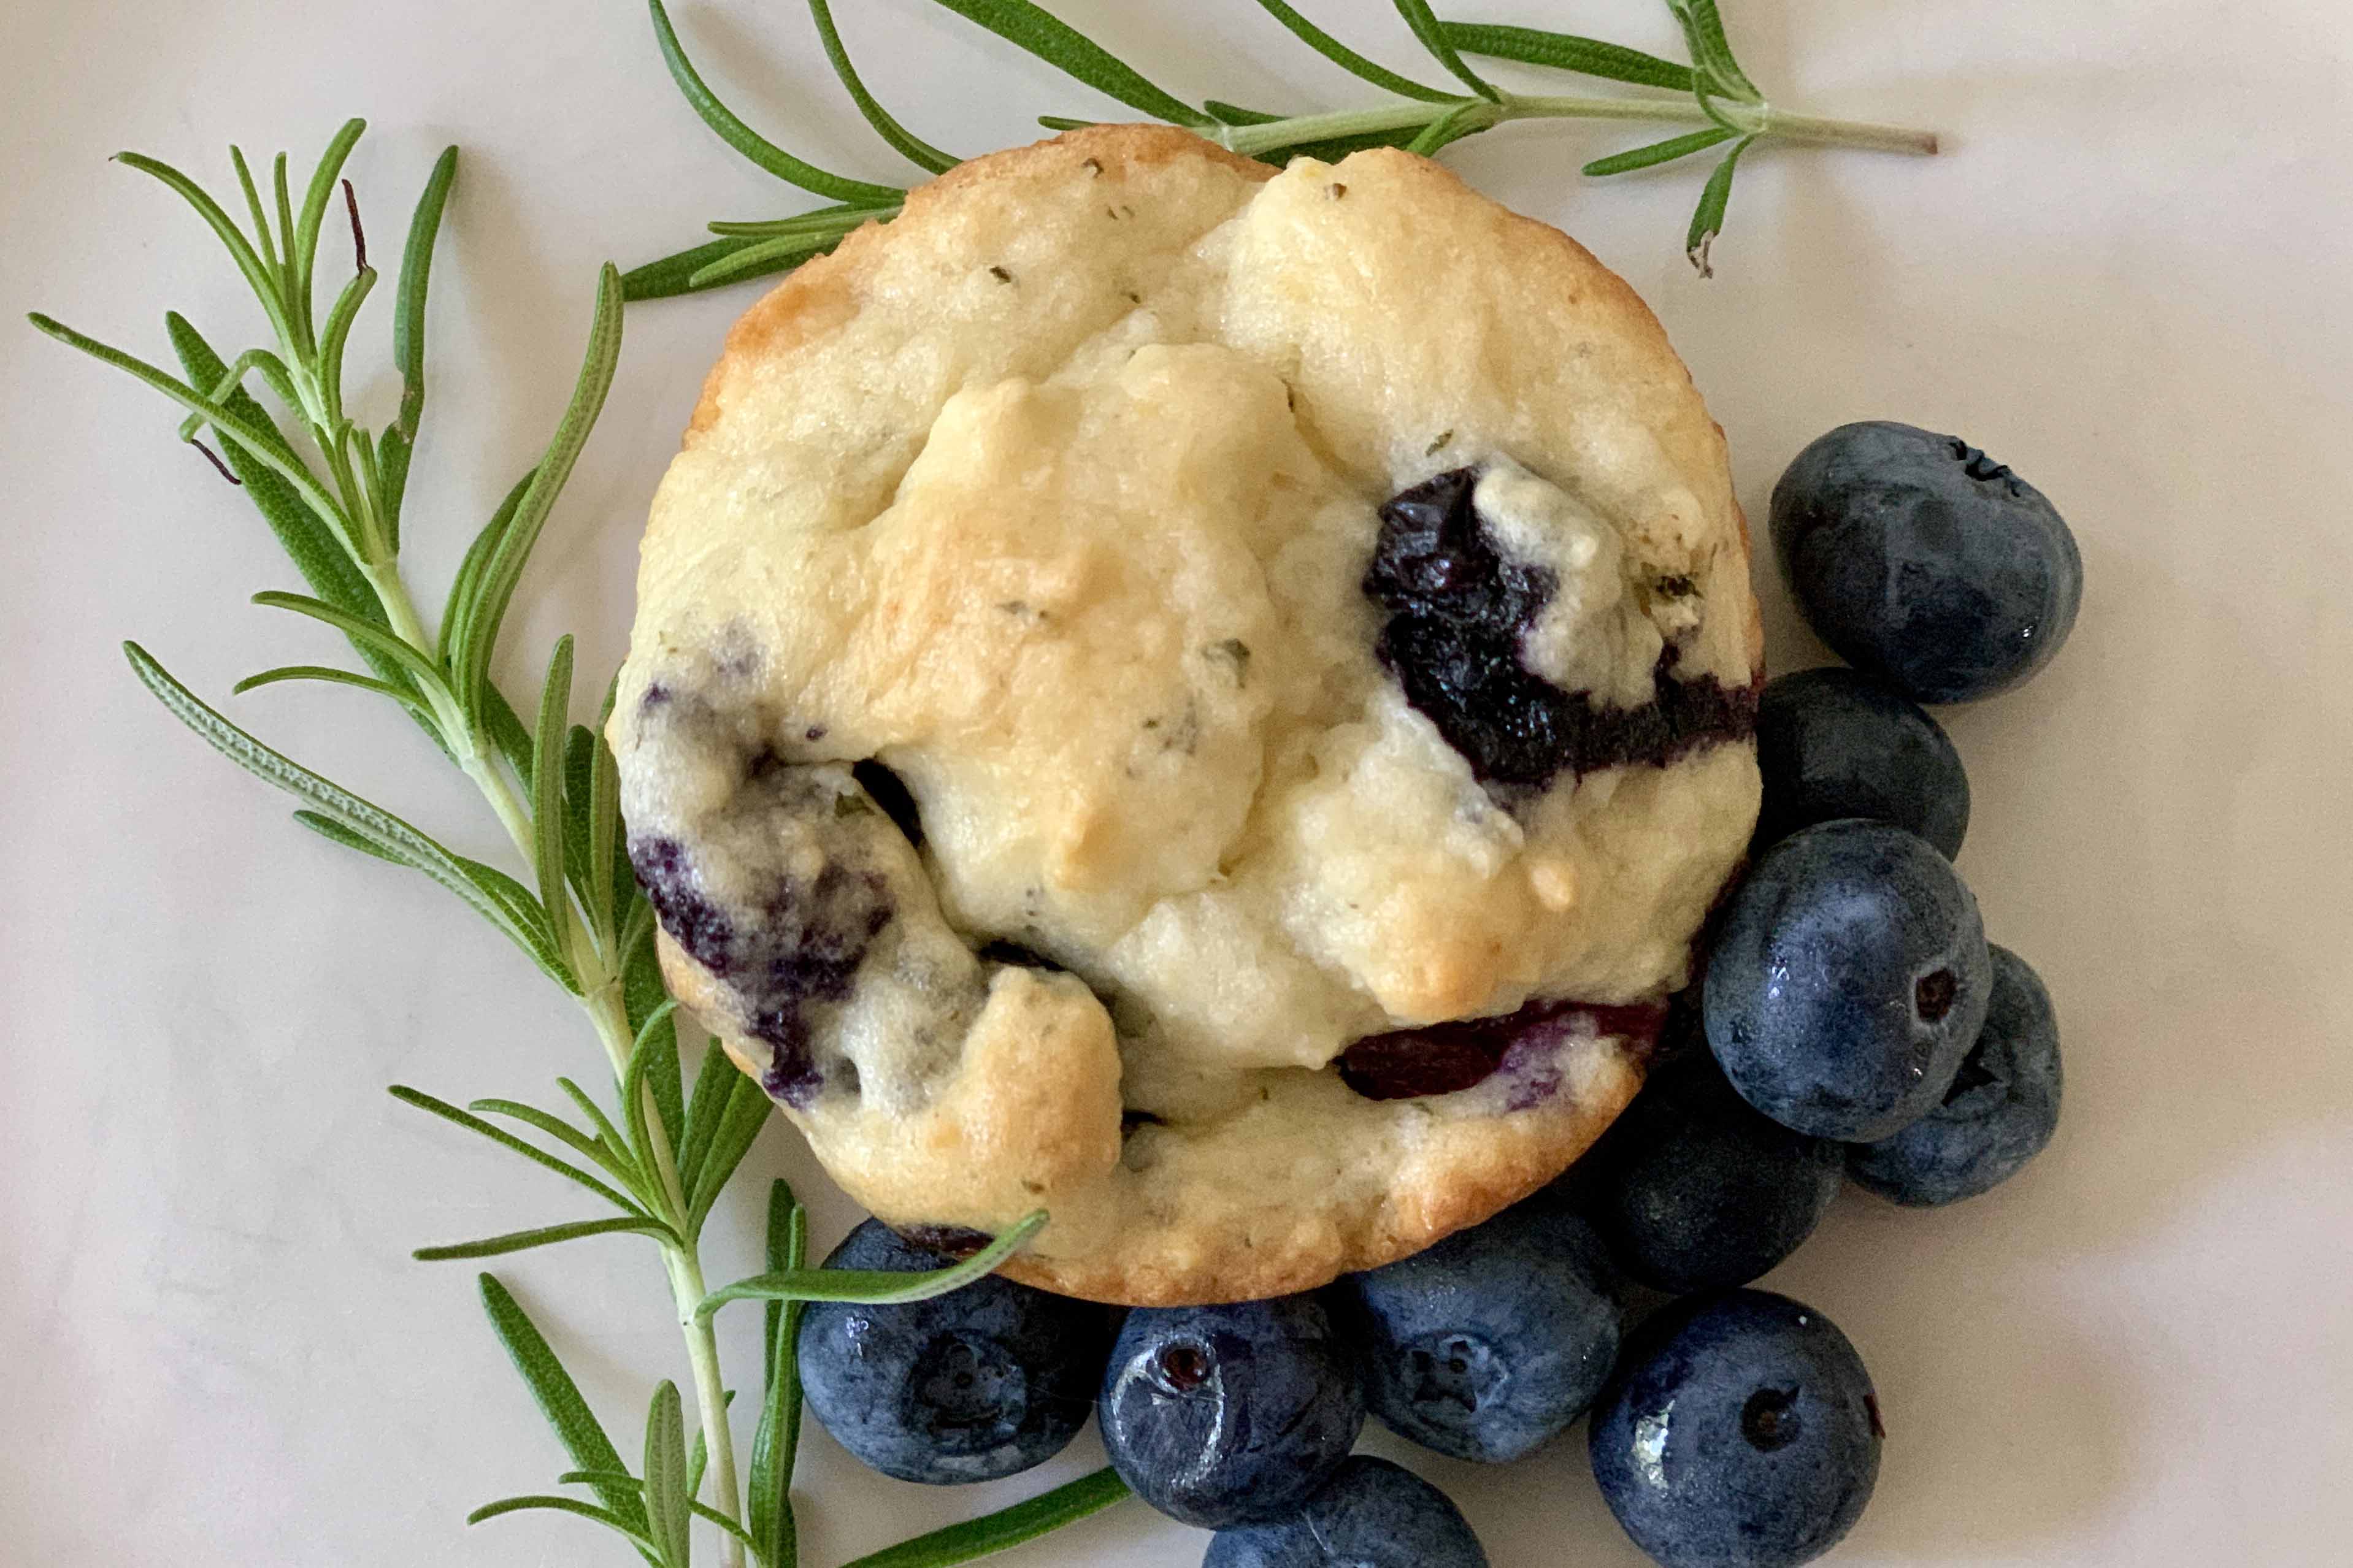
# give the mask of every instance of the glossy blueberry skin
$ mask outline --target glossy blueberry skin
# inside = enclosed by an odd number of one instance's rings
[[[1448,1457],[1490,1464],[1520,1458],[1558,1435],[1589,1406],[1612,1366],[1619,1344],[1620,1306],[1604,1248],[1589,1224],[1554,1205],[1522,1205],[1401,1261],[1341,1279],[1328,1293],[1336,1324],[1353,1344],[1368,1409],[1399,1435]]]
[[[1295,1511],[1268,1522],[1227,1528],[1215,1534],[1203,1561],[1203,1568],[1488,1568],[1488,1558],[1459,1510],[1440,1489],[1398,1466],[1361,1455],[1348,1459],[1326,1486]]]
[[[1653,1289],[1678,1294],[1730,1288],[1757,1279],[1794,1252],[1815,1229],[1842,1184],[1844,1145],[1791,1131],[1757,1111],[1734,1090],[1713,1058],[1703,1054],[1659,1070],[1592,1152],[1585,1203],[1625,1272]]]
[[[1635,1543],[1665,1568],[1790,1568],[1822,1555],[1848,1532],[1867,1504],[1876,1479],[1883,1436],[1871,1380],[1852,1345],[1826,1317],[1780,1295],[1747,1290],[1681,1301],[1648,1321],[1632,1338],[1591,1422],[1588,1451],[1604,1499]]]
[[[1885,1141],[1850,1147],[1847,1169],[1860,1185],[1905,1206],[1936,1206],[1979,1194],[2007,1180],[2045,1147],[2054,1132],[2061,1107],[2063,1077],[2056,1018],[2047,991],[2034,971],[2013,952],[1992,946],[1993,990],[1985,1026],[1940,1105]]]
[[[1703,1002],[1707,1041],[1734,1088],[1756,1109],[1787,1127],[1816,1137],[1866,1143],[1887,1138],[1939,1103],[1984,1022],[1991,987],[1990,961],[1976,900],[1947,858],[1918,837],[1884,824],[1848,819],[1806,828],[1765,851],[1728,905],[1706,965]]]
[[[1759,707],[1756,742],[1765,789],[1755,844],[1760,849],[1805,826],[1839,818],[1860,817],[1886,822],[1917,834],[1950,858],[1957,856],[1971,814],[1969,784],[1960,759],[1946,732],[1925,710],[1869,675],[1827,667],[1782,676],[1767,685]]]
[[[1030,1468],[1061,1450],[1083,1426],[1108,1353],[1113,1321],[1107,1310],[991,1277],[930,1301],[886,1307],[811,1304],[805,1311],[797,1343],[806,1407],[849,1453],[871,1468],[899,1479],[929,1484],[956,1484],[1000,1479]],[[827,1258],[825,1267],[902,1272],[939,1268],[948,1262],[870,1219]]]
[[[1102,1437],[1116,1473],[1146,1502],[1180,1521],[1211,1529],[1281,1516],[1303,1502],[1336,1473],[1364,1424],[1364,1403],[1352,1368],[1324,1307],[1310,1296],[1296,1296],[1226,1306],[1137,1310],[1130,1313],[1115,1342],[1097,1402]]]
[[[2071,530],[2041,492],[1961,440],[1894,422],[1842,426],[1801,451],[1777,486],[1771,501],[1771,534],[1791,588],[1814,630],[1849,663],[1882,677],[1921,703],[1959,702],[1983,698],[2023,681],[2055,656],[2075,622],[2083,588],[2083,563]]]

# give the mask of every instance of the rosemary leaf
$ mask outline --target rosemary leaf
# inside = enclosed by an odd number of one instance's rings
[[[735,282],[786,270],[799,263],[801,257],[778,260],[754,270],[714,283],[693,281],[714,263],[744,249],[755,243],[754,239],[730,237],[704,243],[640,266],[623,275],[625,299],[630,302],[683,296]]]
[[[1737,63],[1725,34],[1715,0],[1665,0],[1682,27],[1697,69],[1715,81],[1720,95],[1750,104],[1762,102],[1762,96]]]
[[[1360,54],[1313,23],[1283,0],[1258,0],[1258,4],[1293,34],[1319,53],[1358,78],[1389,92],[1420,101],[1448,102],[1459,96],[1425,86],[1388,68]]]
[[[483,1305],[494,1330],[554,1434],[577,1468],[596,1471],[621,1471],[624,1468],[620,1458],[575,1384],[531,1318],[499,1280],[486,1272],[478,1277]],[[597,1488],[599,1498],[628,1530],[642,1534],[648,1523],[642,1501],[629,1491]]]
[[[564,1512],[596,1521],[631,1542],[649,1562],[670,1568],[659,1556],[659,1546],[641,1529],[631,1526],[617,1509],[601,1508],[563,1496],[543,1495],[512,1497],[480,1507],[466,1517],[470,1526],[511,1513],[537,1510]]]
[[[1586,163],[1580,172],[1588,176],[1604,177],[1661,165],[1712,148],[1734,138],[1735,132],[1717,127],[1655,142]]]
[[[691,1557],[689,1494],[685,1473],[687,1465],[681,1401],[677,1385],[666,1380],[658,1385],[650,1403],[646,1427],[642,1470],[646,1505],[657,1550],[669,1568],[687,1568]]]
[[[1250,110],[1215,100],[1208,100],[1204,105],[1205,110],[1221,124],[1232,126],[1276,123],[1286,116]]]
[[[1393,0],[1398,11],[1407,21],[1419,41],[1446,68],[1478,96],[1492,102],[1502,102],[1502,93],[1471,68],[1447,37],[1427,0]]]
[[[379,465],[382,495],[381,510],[389,543],[396,552],[407,479],[421,424],[426,395],[425,314],[434,248],[458,169],[459,150],[452,144],[439,155],[415,209],[404,249],[393,318],[393,357],[403,384],[396,419],[384,431]]]
[[[274,668],[240,679],[231,689],[237,696],[262,687],[290,681],[310,681],[343,684],[375,692],[413,709],[418,700],[413,689],[404,689],[384,680],[332,667],[301,665]]]
[[[355,118],[346,121],[332,137],[313,172],[293,237],[289,243],[289,260],[294,278],[292,303],[301,326],[295,342],[307,346],[311,341],[311,316],[317,250],[324,217],[348,157],[365,128],[365,121]]]
[[[870,219],[888,220],[902,210],[900,204],[882,207],[858,207],[839,204],[786,218],[744,222],[713,221],[707,226],[712,232],[722,236],[766,238],[792,235],[852,231]]]
[[[1441,21],[1440,35],[1460,52],[1546,67],[1597,78],[1685,92],[1692,90],[1693,74],[1688,67],[1635,49],[1591,38],[1522,26]]]
[[[1002,1510],[941,1529],[851,1561],[843,1568],[947,1568],[1004,1551],[1092,1515],[1134,1495],[1113,1469],[1106,1468]]]
[[[253,595],[250,602],[258,606],[287,610],[318,621],[342,632],[355,644],[374,651],[399,665],[404,670],[427,689],[441,688],[441,672],[421,653],[381,626],[317,598],[279,591],[266,591]]]
[[[473,1242],[415,1249],[412,1255],[418,1261],[480,1259],[596,1236],[623,1233],[640,1234],[675,1244],[677,1238],[669,1227],[654,1220],[616,1216],[528,1229]]]
[[[802,1304],[771,1300],[765,1314],[765,1366],[763,1406],[750,1455],[746,1518],[755,1548],[768,1568],[796,1568],[797,1557],[797,1522],[790,1498],[801,1418],[801,1393],[795,1352]],[[792,1274],[806,1267],[807,1216],[788,1184],[778,1179],[772,1183],[767,1213],[765,1262],[770,1274]]]
[[[772,1107],[761,1087],[747,1075],[738,1073],[724,1114],[715,1131],[695,1185],[689,1190],[690,1203],[687,1223],[688,1234],[697,1236],[724,1187],[747,1155],[771,1114]]]
[[[859,77],[838,33],[828,0],[807,0],[829,63],[868,121],[890,145],[916,165],[933,174],[944,173],[961,161],[913,135],[875,100]]]
[[[320,334],[318,377],[327,399],[330,420],[340,417],[343,363],[349,335],[359,311],[378,279],[378,274],[372,267],[360,269],[341,291]]]
[[[939,4],[1113,99],[1155,118],[1194,129],[1208,128],[1215,123],[1208,116],[1165,91],[1075,29],[1029,0],[934,0]]]
[[[607,263],[601,272],[595,315],[583,366],[570,405],[480,572],[480,584],[451,660],[457,695],[470,715],[480,718],[488,704],[489,668],[502,622],[530,553],[587,439],[609,390],[619,354],[622,332],[619,274]]]
[[[1725,221],[1730,192],[1741,156],[1757,139],[1751,134],[1736,142],[1707,181],[1687,235],[1686,255],[1703,278],[1713,277],[1710,253],[1713,240],[1720,234]]]
[[[795,267],[815,256],[830,252],[843,237],[838,233],[793,235],[760,241],[713,262],[691,276],[690,287],[700,289]]]
[[[1434,157],[1438,152],[1455,142],[1492,127],[1494,122],[1494,110],[1482,100],[1464,104],[1434,121],[1408,144],[1408,151],[1425,157]]]
[[[393,1085],[388,1090],[396,1099],[491,1140],[572,1181],[613,1205],[625,1217],[650,1222],[653,1217],[635,1202],[583,1170],[450,1103],[407,1086]]]
[[[684,52],[662,0],[648,0],[658,43],[676,83],[695,111],[714,132],[750,161],[778,178],[811,193],[840,201],[870,205],[895,201],[903,194],[897,188],[853,179],[826,171],[793,156],[758,134],[731,110],[708,88]]]
[[[518,1121],[569,1146],[607,1171],[642,1201],[643,1173],[628,1160],[626,1152],[602,1137],[590,1135],[556,1115],[523,1103],[501,1099],[480,1099],[469,1103],[467,1110],[479,1116],[498,1115]]]
[[[331,841],[387,863],[411,869],[417,868],[413,861],[343,826],[332,819],[306,809],[299,809],[291,815],[299,824]]]
[[[818,1301],[874,1305],[902,1304],[930,1300],[949,1293],[992,1272],[1048,1223],[1048,1214],[1040,1209],[1031,1213],[972,1258],[938,1270],[910,1273],[820,1268],[771,1272],[733,1284],[706,1297],[696,1310],[697,1319],[707,1319],[726,1304],[744,1300]]]
[[[116,161],[156,179],[181,196],[214,232],[234,261],[282,341],[297,342],[294,320],[288,314],[288,299],[274,268],[269,266],[227,213],[193,180],[174,166],[143,154],[126,151],[116,155]]]

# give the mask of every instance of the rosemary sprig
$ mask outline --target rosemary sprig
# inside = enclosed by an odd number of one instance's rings
[[[770,1114],[761,1089],[708,1044],[690,1095],[683,1080],[675,1013],[654,956],[654,916],[625,858],[616,763],[600,730],[573,722],[574,645],[558,639],[526,721],[491,675],[520,582],[609,391],[620,348],[622,282],[612,267],[603,268],[583,365],[570,405],[540,458],[480,531],[451,583],[438,632],[427,630],[402,572],[400,544],[407,479],[426,406],[426,315],[433,248],[459,168],[455,148],[441,155],[414,211],[396,289],[391,356],[403,384],[396,417],[379,431],[360,425],[344,401],[345,351],[374,284],[354,187],[341,174],[364,126],[354,119],[330,142],[296,216],[283,154],[274,161],[274,216],[240,151],[231,153],[251,230],[170,164],[128,153],[120,160],[174,190],[217,236],[260,302],[274,341],[226,361],[189,321],[165,318],[181,375],[37,314],[37,329],[157,389],[186,413],[180,433],[255,504],[311,592],[259,594],[254,600],[340,632],[363,667],[283,665],[238,682],[239,694],[292,680],[324,680],[391,700],[472,781],[507,833],[521,876],[459,855],[398,816],[272,749],[191,691],[136,643],[125,648],[135,675],[174,716],[229,759],[298,799],[297,822],[335,844],[429,876],[459,897],[576,1000],[605,1050],[612,1079],[609,1101],[559,1078],[574,1115],[496,1097],[459,1106],[402,1085],[395,1098],[517,1153],[590,1195],[602,1212],[417,1252],[420,1260],[474,1259],[616,1234],[649,1237],[659,1252],[689,1363],[698,1431],[689,1450],[684,1399],[668,1381],[653,1392],[638,1472],[632,1475],[538,1327],[492,1276],[481,1276],[482,1304],[572,1463],[560,1484],[586,1486],[595,1500],[554,1494],[507,1498],[475,1511],[473,1521],[549,1509],[605,1524],[658,1568],[690,1568],[694,1521],[703,1521],[723,1568],[792,1568],[797,1562],[790,1489],[801,1406],[792,1342],[802,1300],[909,1300],[955,1288],[1003,1260],[1044,1222],[1035,1215],[974,1260],[930,1274],[873,1278],[806,1268],[807,1217],[782,1182],[772,1192],[767,1273],[715,1295],[705,1283],[700,1241],[707,1218]],[[736,1463],[712,1315],[725,1300],[769,1300],[761,1414],[747,1477]],[[962,1528],[964,1547],[926,1536],[903,1563],[959,1563],[1103,1504],[1048,1500]],[[351,222],[355,269],[322,318],[315,310],[320,240],[337,191]],[[244,384],[250,376],[282,405],[284,424]]]
[[[1431,156],[1454,142],[1515,121],[1575,119],[1694,126],[1698,129],[1585,163],[1587,176],[1606,177],[1659,166],[1734,142],[1705,184],[1686,238],[1686,254],[1702,276],[1712,276],[1711,247],[1723,227],[1733,180],[1744,153],[1760,141],[1933,155],[1938,141],[1929,132],[1787,112],[1769,102],[1737,62],[1715,0],[1667,0],[1694,63],[1687,66],[1603,40],[1528,27],[1440,19],[1427,0],[1392,0],[1432,60],[1458,83],[1454,89],[1434,88],[1377,64],[1316,25],[1286,0],[1257,0],[1274,21],[1321,56],[1397,100],[1387,106],[1319,113],[1273,114],[1209,99],[1196,110],[1030,0],[933,0],[1141,114],[1190,130],[1230,150],[1279,165],[1300,154],[1334,158],[1367,146],[1397,146]],[[714,238],[630,271],[623,279],[629,300],[674,296],[782,272],[828,251],[866,221],[887,222],[899,212],[905,190],[836,174],[798,159],[755,132],[717,98],[690,61],[662,0],[648,0],[659,47],[681,91],[705,124],[765,171],[836,205],[772,222],[712,222]],[[827,0],[807,0],[823,49],[854,103],[880,137],[926,174],[943,173],[957,160],[917,136],[877,100],[853,66]],[[1490,81],[1469,62],[1474,58],[1499,59],[1621,83],[1645,91],[1584,97],[1513,93]],[[1051,131],[1084,126],[1087,120],[1045,115],[1039,122]]]

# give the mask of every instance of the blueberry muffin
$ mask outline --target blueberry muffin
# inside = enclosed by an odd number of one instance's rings
[[[1722,439],[1657,322],[1630,289],[1563,234],[1501,209],[1431,163],[1391,150],[1272,170],[1163,127],[1103,127],[964,164],[770,293],[736,325],[651,510],[633,641],[612,720],[634,864],[654,900],[671,984],[805,1133],[833,1176],[886,1223],[949,1249],[1045,1208],[1052,1221],[1012,1271],[1031,1283],[1112,1301],[1163,1304],[1263,1298],[1397,1258],[1498,1210],[1565,1169],[1627,1102],[1699,926],[1748,841],[1758,801],[1752,734],[1761,635]]]

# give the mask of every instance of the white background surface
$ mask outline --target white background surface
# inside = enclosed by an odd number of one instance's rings
[[[1679,256],[1697,170],[1588,186],[1574,165],[1637,138],[1612,127],[1511,127],[1452,154],[1486,190],[1575,231],[1654,302],[1726,427],[1752,516],[1799,446],[1843,419],[1885,416],[1965,432],[2046,489],[2075,524],[2090,583],[2073,645],[2029,690],[1947,717],[1977,789],[1964,858],[1995,937],[2037,963],[2059,1000],[2068,1055],[2069,1118],[2051,1152],[2008,1189],[1947,1213],[1904,1215],[1852,1193],[1776,1284],[1831,1313],[1865,1352],[1893,1428],[1877,1499],[1840,1563],[2334,1564],[2353,1561],[2353,517],[2346,373],[2353,362],[2353,12],[2334,0],[1730,0],[1749,70],[1791,107],[1939,127],[1952,151],[1936,163],[1774,150],[1748,161],[1711,284]],[[543,441],[571,384],[597,261],[634,262],[691,241],[702,220],[800,208],[700,129],[670,86],[634,0],[85,0],[0,6],[0,497],[5,1054],[0,1066],[0,1563],[142,1565],[622,1563],[627,1553],[576,1521],[459,1521],[478,1501],[550,1485],[561,1458],[480,1317],[467,1268],[408,1262],[411,1247],[573,1215],[568,1188],[385,1099],[383,1084],[543,1099],[555,1073],[593,1071],[596,1048],[566,1003],[435,889],[301,835],[277,797],[202,751],[135,687],[115,648],[134,635],[216,701],[240,674],[328,651],[302,624],[242,605],[250,590],[297,584],[244,502],[177,444],[163,402],[16,324],[33,307],[160,358],[167,304],[233,344],[261,326],[227,263],[164,191],[102,160],[120,146],[164,155],[228,192],[226,142],[309,157],[346,113],[375,121],[352,166],[382,257],[442,143],[467,153],[435,280],[433,401],[409,509],[413,578],[434,605],[462,542]],[[574,628],[596,679],[622,651],[634,531],[739,293],[636,309],[613,403],[528,581],[518,649]],[[1089,95],[916,0],[865,0],[839,9],[873,83],[924,134],[966,153],[1028,137],[1028,113],[1103,111]],[[683,1375],[651,1249],[620,1239],[535,1255],[501,1271],[549,1323],[627,1453],[650,1378]],[[1240,0],[1060,0],[1060,8],[1182,92],[1315,109],[1367,101]],[[903,178],[832,87],[798,6],[688,0],[680,21],[716,82],[780,141],[850,173]],[[230,705],[261,733],[480,855],[499,847],[492,825],[418,738],[352,693],[280,687]],[[1510,1472],[1415,1460],[1461,1501],[1503,1568],[1631,1564],[1570,1443]],[[810,1568],[1035,1489],[1040,1478],[953,1495],[867,1478],[813,1433],[800,1487]],[[1196,1563],[1203,1538],[1130,1507],[1009,1559],[1043,1568]],[[1670,46],[1657,0],[1463,0],[1455,11]],[[1403,27],[1378,0],[1315,0],[1307,8],[1396,64],[1420,68]],[[714,1276],[751,1271],[746,1181],[709,1246]],[[381,416],[389,302],[379,296],[353,348]],[[1768,585],[1778,668],[1820,658]],[[773,1130],[752,1161],[817,1189],[806,1155]],[[755,1367],[747,1309],[727,1321],[733,1365]],[[1050,1475],[1098,1463],[1091,1434]],[[322,274],[345,264],[334,217]],[[828,1200],[821,1243],[851,1217]]]

